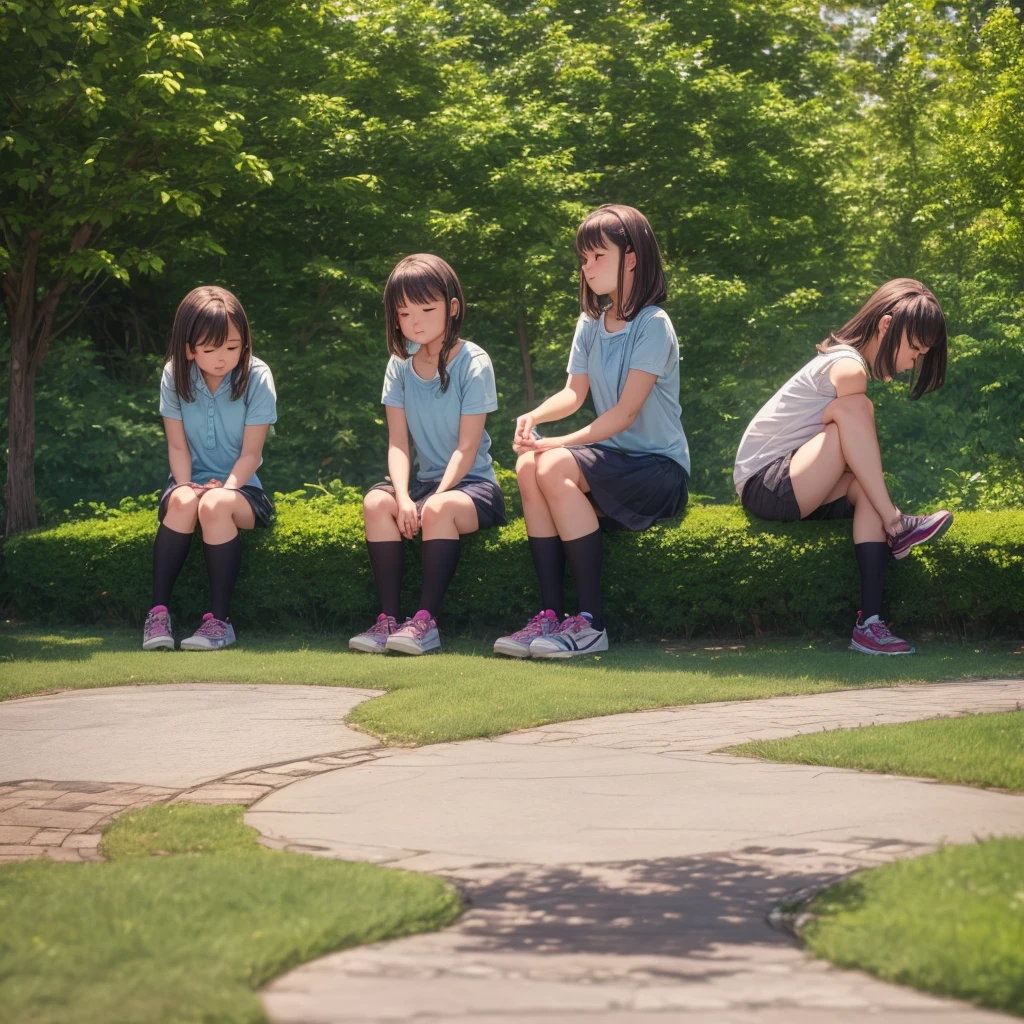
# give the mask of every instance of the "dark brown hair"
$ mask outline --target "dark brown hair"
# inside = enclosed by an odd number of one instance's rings
[[[449,382],[447,367],[448,356],[458,340],[464,318],[465,302],[462,287],[456,274],[448,263],[436,255],[420,253],[403,258],[392,270],[384,289],[384,305],[386,324],[387,347],[390,354],[403,360],[409,357],[407,341],[402,333],[398,313],[399,306],[410,303],[421,305],[443,302],[445,311],[445,335],[438,360],[438,372],[442,393],[447,390]],[[457,312],[452,316],[450,303],[453,298],[457,300]]]
[[[934,294],[919,281],[904,278],[891,280],[879,287],[855,316],[821,343],[819,349],[825,349],[834,344],[845,344],[860,350],[866,347],[876,335],[883,315],[891,315],[892,319],[878,348],[871,371],[875,379],[893,378],[896,374],[896,359],[902,337],[927,351],[912,386],[910,398],[917,399],[929,392],[939,389],[944,383],[947,360],[947,331],[945,317]]]
[[[252,351],[250,327],[244,309],[233,294],[220,286],[200,286],[189,292],[181,302],[175,314],[167,357],[172,366],[175,389],[180,399],[189,402],[194,400],[192,381],[192,362],[186,357],[186,348],[194,354],[198,345],[219,348],[226,341],[230,330],[229,323],[233,323],[241,336],[241,351],[238,364],[232,372],[231,400],[235,401],[246,394],[250,377]]]
[[[626,321],[632,321],[643,308],[663,302],[668,294],[659,246],[649,223],[641,213],[632,207],[614,204],[605,204],[590,213],[577,229],[575,246],[578,257],[582,260],[586,254],[611,243],[619,249],[620,257],[617,288],[619,308],[615,315]],[[580,277],[580,309],[596,320],[611,303],[602,303],[602,297],[593,292],[581,270]],[[635,252],[636,260],[632,290],[625,308],[621,306],[623,292],[625,269],[625,254]]]

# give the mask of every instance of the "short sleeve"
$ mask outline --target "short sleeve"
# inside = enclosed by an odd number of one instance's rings
[[[635,369],[661,376],[668,372],[679,359],[678,341],[670,319],[666,313],[660,311],[645,319],[634,342],[629,362],[629,369]]]
[[[276,390],[272,374],[269,367],[264,365],[252,368],[246,399],[245,425],[254,425],[273,424],[277,421],[276,404]]]
[[[395,356],[391,356],[387,365],[385,375],[381,401],[383,405],[398,408],[405,408],[405,397],[404,362],[399,360]]]
[[[497,411],[496,383],[492,363],[486,352],[479,350],[472,355],[462,385],[462,401],[460,415],[472,415]]]
[[[589,352],[593,334],[588,328],[592,322],[585,314],[581,314],[577,322],[566,372],[571,375],[584,375],[589,373]]]
[[[160,401],[159,408],[161,416],[172,419],[182,420],[181,403],[175,388],[172,367],[171,363],[166,363],[163,369],[160,387]]]

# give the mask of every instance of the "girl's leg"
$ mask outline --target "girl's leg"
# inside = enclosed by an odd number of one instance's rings
[[[880,451],[875,427],[873,405],[866,395],[852,395],[836,399],[827,406],[822,418],[826,428],[795,452],[790,463],[790,474],[794,493],[802,516],[808,515],[827,500],[845,474],[850,473],[857,481],[865,498],[870,502],[879,516],[886,532],[895,532],[901,525],[900,514],[890,499],[883,475]]]
[[[559,621],[564,614],[564,579],[566,558],[563,543],[559,536],[546,501],[536,480],[537,460],[535,453],[529,452],[520,456],[516,465],[517,480],[521,493],[531,555],[540,585],[542,608],[553,610]]]
[[[173,586],[187,557],[198,518],[199,498],[190,486],[180,486],[170,493],[163,522],[159,526],[154,546],[152,607],[169,605]]]
[[[370,490],[364,498],[363,513],[370,562],[383,613],[395,619],[399,617],[400,592],[404,559],[404,542],[397,525],[398,509],[396,499],[385,490]]]
[[[241,563],[241,544],[239,529],[252,529],[255,525],[255,516],[251,505],[240,491],[223,488],[212,488],[200,497],[198,509],[199,521],[202,527],[204,550],[211,590],[211,610],[215,618],[226,622],[229,618],[230,601]]]
[[[429,497],[424,503],[421,513],[423,583],[419,609],[428,611],[435,620],[445,593],[457,566],[461,552],[461,535],[475,532],[479,526],[478,514],[474,503],[467,493],[460,491],[449,491]]]
[[[861,604],[862,618],[865,622],[875,616],[881,617],[882,601],[886,567],[891,554],[881,518],[873,506],[867,499],[859,482],[852,480],[846,495],[854,506],[853,538],[861,581]]]
[[[586,495],[590,488],[572,453],[565,449],[555,449],[541,454],[537,460],[537,482],[563,543],[564,550],[576,583],[581,612],[587,612],[595,629],[604,630],[600,585],[602,552],[600,531],[596,514]]]

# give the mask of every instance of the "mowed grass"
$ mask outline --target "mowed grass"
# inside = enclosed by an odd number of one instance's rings
[[[806,908],[814,915],[801,934],[813,953],[839,966],[865,970],[885,980],[1024,1016],[1024,840],[1006,838],[983,841],[971,846],[945,848],[928,855],[866,871],[822,892]]]
[[[933,778],[943,782],[1024,791],[1024,709],[1012,712],[974,715],[822,732],[770,741],[754,741],[729,749],[733,753],[775,761],[859,769],[889,774]]]
[[[141,1021],[251,1024],[267,1020],[255,990],[291,967],[342,948],[439,928],[457,918],[461,903],[455,891],[434,877],[368,865],[267,850],[255,842],[256,831],[242,824],[243,808],[182,805],[152,807],[118,819],[104,838],[102,848],[110,862],[78,865],[40,861],[0,865],[0,1019],[38,1024],[134,1024]]]
[[[9,624],[0,629],[0,700],[53,690],[159,683],[218,682],[331,685],[386,690],[387,696],[358,705],[349,720],[389,743],[420,744],[489,736],[548,723],[648,708],[955,679],[1024,677],[1024,655],[1015,644],[920,643],[923,653],[901,658],[868,657],[846,650],[846,641],[768,641],[619,644],[604,654],[562,662],[517,661],[492,655],[490,639],[445,639],[445,653],[417,658],[348,653],[346,637],[244,635],[237,646],[220,652],[142,652],[138,630],[92,629],[49,630]]]

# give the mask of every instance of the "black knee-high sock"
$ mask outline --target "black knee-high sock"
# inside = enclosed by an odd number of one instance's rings
[[[600,584],[602,550],[600,530],[596,530],[591,534],[563,543],[567,559],[575,580],[579,599],[579,611],[590,613],[595,629],[604,629],[604,622],[602,614]]]
[[[461,552],[461,539],[433,539],[422,542],[422,563],[423,583],[419,608],[428,610],[436,620],[441,602],[457,566]]]
[[[233,539],[224,543],[215,545],[204,543],[204,551],[211,591],[211,610],[215,618],[227,621],[232,593],[239,571],[241,560],[241,537],[237,535]]]
[[[404,560],[404,541],[367,542],[367,548],[382,613],[397,618],[399,617],[400,593]]]
[[[154,546],[153,559],[153,575],[152,606],[169,605],[172,588],[189,553],[193,534],[175,532],[161,522],[158,530]]]
[[[529,545],[540,587],[542,608],[553,610],[559,620],[564,616],[564,579],[566,559],[565,549],[560,537],[556,535],[551,537],[528,537]]]
[[[874,615],[881,615],[883,589],[886,568],[890,553],[888,544],[884,542],[855,543],[855,551],[861,576],[862,608],[863,621]]]

